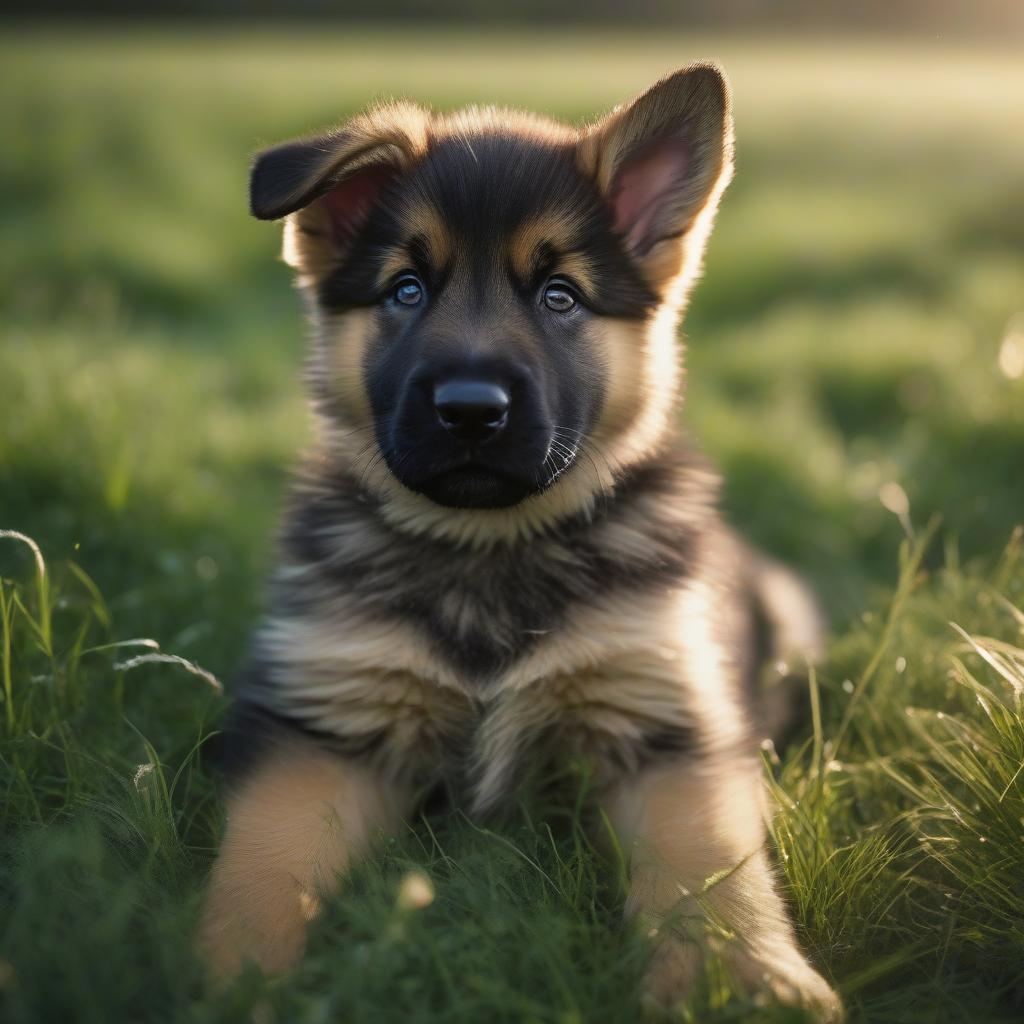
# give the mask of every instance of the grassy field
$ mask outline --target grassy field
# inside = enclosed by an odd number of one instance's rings
[[[317,926],[306,963],[290,978],[246,977],[228,993],[208,992],[188,948],[200,887],[222,824],[215,783],[196,750],[225,705],[211,680],[184,665],[132,660],[160,648],[229,681],[256,614],[287,467],[306,429],[296,377],[303,330],[273,228],[246,219],[246,157],[256,146],[334,121],[378,95],[407,93],[445,107],[468,101],[507,101],[578,119],[617,102],[675,64],[708,56],[722,59],[735,85],[740,159],[690,317],[688,420],[726,472],[729,518],[814,580],[832,613],[835,641],[817,681],[814,723],[765,770],[783,806],[775,828],[780,861],[804,944],[861,1021],[1015,1020],[1024,1012],[1024,647],[1024,447],[1024,75],[1018,48],[973,50],[946,43],[763,42],[660,36],[406,34],[337,28],[304,35],[230,32],[67,35],[4,31],[0,58],[0,527],[29,534],[43,549],[45,573],[18,538],[0,538],[0,1020],[9,1021],[623,1021],[634,1019],[645,946],[620,925],[621,872],[588,845],[585,804],[561,810],[529,796],[497,823],[419,822],[362,870]],[[730,997],[728,980],[713,972],[683,1020],[796,1020],[792,1013]],[[426,874],[436,898],[416,911],[399,897],[409,873]]]

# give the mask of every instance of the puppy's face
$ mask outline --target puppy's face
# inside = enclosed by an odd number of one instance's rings
[[[712,211],[729,172],[730,128],[724,84],[715,70],[699,67],[670,77],[587,132],[500,111],[473,111],[443,118],[404,104],[379,108],[328,136],[279,146],[259,156],[253,171],[252,208],[259,217],[288,216],[284,252],[311,296],[320,330],[311,372],[315,398],[332,426],[335,444],[440,508],[507,509],[547,492],[588,463],[591,491],[658,437],[675,396],[675,361],[671,322],[696,267]]]
[[[445,506],[491,507],[512,505],[547,487],[572,464],[599,415],[607,388],[607,365],[601,357],[600,319],[610,317],[639,320],[648,315],[657,300],[615,238],[609,210],[575,166],[573,146],[544,140],[478,132],[438,140],[411,171],[391,182],[352,245],[350,258],[322,281],[318,290],[321,308],[339,317],[354,309],[365,309],[362,375],[379,448],[392,473],[406,486]]]

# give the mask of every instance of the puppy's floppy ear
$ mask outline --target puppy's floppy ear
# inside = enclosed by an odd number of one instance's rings
[[[634,101],[615,110],[586,133],[579,144],[579,164],[595,182],[610,206],[615,228],[621,235],[625,247],[651,281],[659,283],[679,272],[685,259],[698,260],[719,197],[732,174],[732,124],[728,86],[721,72],[711,64],[700,64],[681,69],[658,82]]]
[[[250,210],[257,219],[272,220],[285,217],[284,259],[305,277],[315,279],[337,265],[385,187],[410,168],[426,151],[430,114],[413,104],[395,103],[376,108],[323,135],[283,143],[255,155],[250,178]]]

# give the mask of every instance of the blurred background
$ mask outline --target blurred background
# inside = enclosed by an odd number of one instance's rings
[[[92,574],[123,627],[229,674],[257,608],[288,467],[306,434],[298,377],[305,325],[286,269],[278,260],[279,230],[246,216],[248,155],[265,144],[333,123],[381,96],[408,95],[444,108],[475,102],[522,105],[575,121],[595,116],[685,61],[716,58],[733,80],[739,171],[725,200],[687,323],[689,382],[685,419],[725,472],[728,516],[760,543],[803,568],[821,588],[840,628],[892,577],[903,528],[941,514],[947,550],[967,559],[1000,551],[1024,509],[1024,10],[1020,3],[665,3],[564,3],[392,2],[383,23],[379,3],[150,3],[146,22],[129,3],[93,3],[89,22],[76,2],[35,3],[29,19],[7,18],[0,35],[0,521],[34,536],[53,560],[72,556]]]

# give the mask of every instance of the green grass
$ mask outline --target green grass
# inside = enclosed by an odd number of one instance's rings
[[[530,796],[484,832],[466,822],[418,823],[361,870],[317,927],[308,959],[292,978],[247,977],[230,993],[207,992],[188,947],[200,886],[222,824],[215,784],[196,747],[216,726],[224,698],[188,665],[132,660],[159,647],[228,680],[256,615],[287,467],[305,434],[298,388],[302,321],[270,228],[245,217],[246,155],[257,146],[337,119],[379,93],[409,93],[443,106],[494,99],[579,118],[617,101],[675,63],[713,55],[725,62],[736,88],[740,159],[690,317],[688,420],[726,472],[729,518],[816,581],[834,617],[835,641],[815,684],[816,723],[765,769],[781,799],[775,839],[804,944],[862,1021],[1012,1020],[1024,1001],[1024,618],[1024,568],[1016,526],[1024,516],[1024,381],[1012,377],[1013,322],[1024,310],[1024,75],[1017,52],[934,44],[768,42],[672,37],[418,35],[336,28],[317,35],[235,33],[3,34],[0,63],[0,525],[35,537],[48,561],[42,575],[24,542],[0,538],[0,1019],[221,1020],[623,1021],[634,1018],[645,947],[620,924],[621,868],[590,847],[586,808]],[[728,981],[713,971],[687,1020],[795,1019],[786,1011],[728,999]],[[436,894],[429,908],[404,910],[397,894],[410,871],[426,874]],[[905,495],[913,525],[942,517],[930,544],[908,539],[896,514]]]

